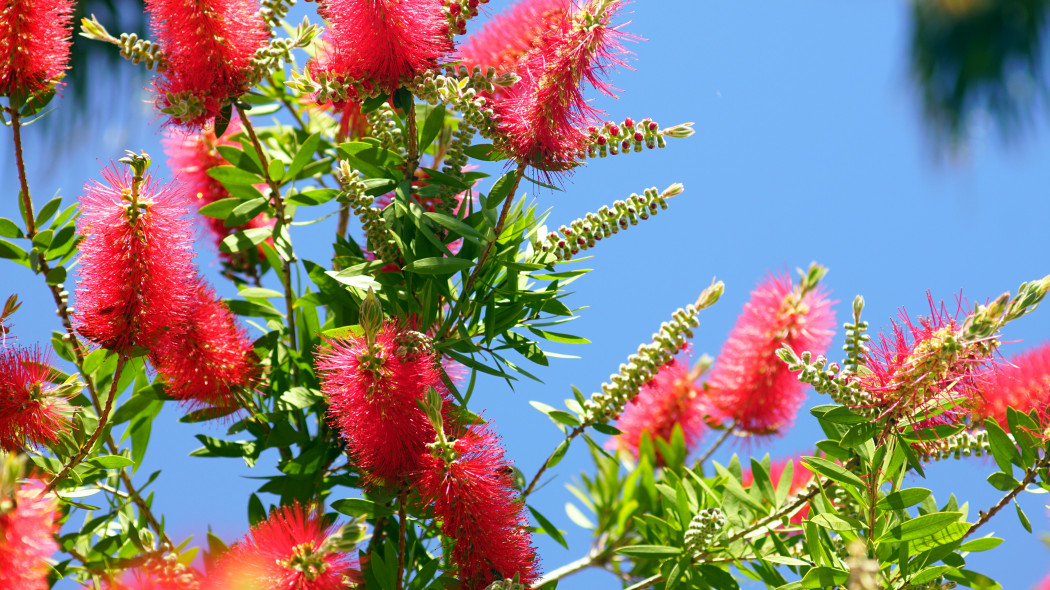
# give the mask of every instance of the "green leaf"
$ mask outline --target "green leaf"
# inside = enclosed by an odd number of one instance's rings
[[[840,532],[844,532],[861,530],[864,526],[859,520],[828,513],[823,513],[812,517],[809,521],[821,527],[833,531]]]
[[[551,468],[557,465],[562,459],[566,453],[569,447],[570,439],[565,439],[557,447],[547,462],[547,467]]]
[[[232,146],[225,146],[221,145],[216,147],[221,156],[228,162],[238,168],[247,172],[257,174],[262,173],[255,161],[242,150]]]
[[[311,161],[317,149],[318,144],[320,140],[320,131],[312,134],[303,142],[288,168],[282,177],[282,181],[286,182],[295,178],[307,163]]]
[[[52,217],[61,205],[62,198],[56,196],[47,202],[40,210],[35,219],[36,226],[41,227],[45,225],[48,220]]]
[[[419,152],[424,152],[439,134],[444,125],[445,117],[445,109],[444,105],[439,104],[429,113],[422,127],[418,147]]]
[[[290,404],[299,409],[310,407],[316,403],[323,400],[324,398],[319,391],[308,389],[304,387],[293,387],[288,391],[281,395],[280,399],[285,402]]]
[[[19,226],[14,222],[6,218],[0,218],[0,237],[21,239],[24,238],[24,234]]]
[[[236,198],[225,198],[202,206],[198,210],[201,215],[218,219],[226,219],[242,201]]]
[[[1019,486],[1021,484],[1014,477],[1006,473],[1000,472],[995,472],[987,477],[987,481],[995,488],[1001,491],[1008,492]]]
[[[996,463],[1003,472],[1012,475],[1013,470],[1012,465],[1022,466],[1021,455],[1017,448],[1016,444],[994,419],[988,418],[985,422],[985,428],[988,433],[990,450]]]
[[[58,285],[64,283],[67,278],[67,272],[65,268],[61,266],[59,266],[49,270],[45,277],[46,283],[50,285]]]
[[[791,557],[779,555],[767,555],[762,557],[763,560],[783,565],[794,566],[811,566],[811,563],[803,560]]]
[[[551,418],[563,424],[574,427],[580,425],[579,420],[573,415],[571,413],[559,410],[553,410],[547,413]]]
[[[251,228],[246,230],[234,233],[224,238],[218,247],[220,251],[226,253],[231,253],[240,252],[259,245],[271,237],[273,230],[270,228]]]
[[[585,338],[577,336],[555,332],[551,332],[531,327],[527,327],[530,331],[543,338],[550,341],[555,342],[573,344],[584,344],[592,342]]]
[[[0,258],[4,258],[19,261],[25,260],[29,257],[25,250],[7,241],[0,239]]]
[[[849,408],[845,406],[836,406],[822,415],[822,419],[832,423],[848,425],[858,424],[870,422],[869,418],[856,414]]]
[[[254,493],[252,493],[249,499],[248,506],[248,513],[249,525],[252,526],[266,519],[266,511],[259,497]]]
[[[529,510],[540,526],[554,540],[567,549],[568,549],[568,545],[564,538],[563,533],[537,510],[531,506],[528,506]]]
[[[133,459],[118,455],[106,455],[91,459],[85,462],[102,469],[117,469],[129,466],[134,464]]]
[[[662,559],[677,556],[682,553],[682,548],[660,545],[632,545],[634,546],[623,547],[616,550],[617,553],[640,559]]]
[[[802,588],[811,589],[839,586],[846,584],[848,580],[849,576],[848,572],[835,568],[823,566],[819,567],[815,567],[806,572],[801,581]]]
[[[482,234],[469,225],[454,217],[438,212],[425,212],[423,215],[441,226],[461,236],[474,238],[480,240],[484,239]]]
[[[922,488],[908,488],[889,494],[877,502],[876,508],[880,510],[901,510],[917,504],[921,502],[931,494],[930,490]]]
[[[938,565],[936,566],[928,567],[918,572],[908,580],[909,585],[914,586],[920,586],[933,581],[951,569],[949,566],[943,565]]]
[[[933,535],[953,523],[957,522],[964,515],[960,512],[939,512],[920,516],[906,521],[888,531],[879,538],[877,542],[901,542],[910,541]]]
[[[600,423],[592,424],[592,428],[600,433],[612,436],[622,434],[622,431],[610,425]]]
[[[449,274],[470,268],[474,261],[457,258],[430,257],[415,260],[404,267],[403,271],[421,274]]]
[[[957,550],[961,551],[978,552],[993,549],[1002,543],[1004,539],[989,536],[972,540],[962,544]]]
[[[954,522],[934,534],[912,541],[909,547],[914,553],[918,553],[942,546],[953,544],[963,539],[970,528],[969,523],[963,522]]]
[[[265,181],[260,176],[233,166],[228,166],[224,165],[211,168],[207,170],[207,174],[213,178],[224,184],[237,185],[250,185],[259,184]]]
[[[582,528],[592,530],[596,528],[596,525],[588,519],[576,505],[571,503],[567,502],[565,506],[566,513],[573,522]]]
[[[1032,533],[1032,528],[1030,522],[1028,518],[1015,499],[1014,503],[1019,520],[1028,533]]]
[[[205,447],[201,449],[198,449],[190,453],[191,456],[212,457],[242,457],[250,455],[254,451],[255,443],[248,441],[227,441],[211,437],[201,434],[194,435]]]
[[[279,298],[284,296],[284,294],[272,289],[257,287],[244,287],[239,292],[240,295],[245,298]]]
[[[379,504],[374,501],[360,498],[350,498],[335,501],[331,503],[331,508],[336,511],[349,516],[364,516],[370,518],[389,516],[395,513],[391,507]]]
[[[267,208],[269,204],[268,200],[264,198],[259,198],[239,203],[226,218],[224,225],[228,228],[234,227],[246,224]]]
[[[492,144],[475,144],[464,149],[464,153],[469,157],[477,160],[486,161],[499,161],[507,158],[506,154],[496,150]]]
[[[511,171],[502,175],[494,184],[489,193],[485,202],[486,208],[493,209],[502,203],[509,195],[515,184],[517,171]]]
[[[859,477],[840,466],[826,460],[816,457],[803,457],[802,462],[806,464],[811,470],[837,482],[863,490],[866,486]]]

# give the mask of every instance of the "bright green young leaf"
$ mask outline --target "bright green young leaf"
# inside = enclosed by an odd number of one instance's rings
[[[837,482],[860,489],[866,488],[863,482],[859,477],[840,466],[827,460],[816,457],[803,457],[802,462],[806,464],[811,470]]]
[[[889,494],[877,502],[876,507],[880,510],[901,510],[917,504],[921,502],[931,494],[930,490],[922,488],[908,488]]]
[[[447,258],[434,257],[415,260],[404,267],[403,270],[407,272],[413,272],[419,274],[449,274],[470,268],[473,264],[473,261],[459,258]]]
[[[211,168],[207,170],[207,174],[213,178],[224,184],[235,185],[251,185],[263,183],[265,181],[257,175],[236,167],[223,165]]]
[[[220,252],[227,253],[241,252],[264,242],[271,237],[273,230],[270,228],[249,228],[249,229],[238,232],[225,237],[219,245]]]
[[[801,581],[802,588],[811,589],[826,588],[844,585],[848,581],[849,573],[840,569],[823,566],[819,567],[815,567],[806,572]]]
[[[937,512],[920,516],[906,521],[897,526],[892,528],[879,538],[877,542],[899,542],[910,541],[933,535],[952,523],[957,522],[962,516],[962,512]]]
[[[676,547],[657,545],[631,545],[633,546],[624,547],[617,549],[616,552],[630,557],[642,559],[662,559],[670,557],[674,557],[682,553],[682,549]]]

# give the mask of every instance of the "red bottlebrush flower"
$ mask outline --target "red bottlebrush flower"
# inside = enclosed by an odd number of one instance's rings
[[[87,184],[80,204],[82,213],[78,221],[78,230],[84,240],[80,247],[81,267],[76,292],[76,316],[79,332],[90,340],[112,350],[127,353],[133,346],[150,350],[165,332],[184,323],[195,295],[196,273],[193,257],[191,230],[184,217],[186,210],[181,196],[169,185],[160,185],[147,176],[138,188],[137,201],[133,203],[133,179],[130,170],[103,169],[106,184],[95,182]]]
[[[157,108],[171,116],[171,122],[197,128],[214,119],[223,107],[247,91],[251,84],[252,61],[256,51],[264,46],[268,34],[257,3],[250,0],[201,0],[194,2],[179,0],[146,0],[146,10],[152,21],[152,29],[166,56],[166,69],[155,85]]]
[[[201,277],[197,287],[197,297],[184,325],[165,334],[151,352],[150,360],[167,383],[167,394],[192,407],[214,408],[221,414],[226,414],[240,407],[237,390],[252,387],[258,376],[258,367],[252,343],[231,312]]]
[[[388,93],[395,91],[403,80],[435,67],[439,59],[450,52],[452,47],[445,18],[439,0],[323,0],[320,7],[322,15],[331,23],[326,33],[326,43],[310,70],[325,73],[329,76],[360,84],[370,89],[374,86]]]
[[[67,401],[67,394],[52,384],[54,372],[50,366],[50,359],[35,348],[15,348],[0,352],[0,449],[11,451],[20,450],[28,443],[39,444],[51,444],[57,442],[59,432],[65,431],[70,424],[73,409]]]
[[[531,51],[539,47],[545,35],[559,31],[562,23],[568,17],[572,5],[570,0],[522,0],[487,21],[477,32],[473,33],[457,49],[456,56],[469,70],[479,66],[483,72],[492,66],[498,73],[515,72],[519,63]]]
[[[789,276],[771,276],[756,287],[723,348],[708,381],[710,399],[723,418],[733,420],[735,430],[753,434],[774,434],[791,425],[805,395],[804,386],[777,356],[776,351],[786,345],[797,351],[808,351],[822,355],[831,341],[834,313],[823,289],[815,288],[803,293],[801,286],[793,286]]]
[[[1037,409],[1041,417],[1049,417],[1050,409],[1050,341],[1014,356],[1003,366],[997,367],[981,380],[979,390],[980,394],[974,413],[975,420],[994,418],[1001,427],[1007,428],[1007,408],[1011,407],[1021,412],[1027,413]]]
[[[372,347],[363,336],[330,341],[317,355],[317,369],[322,378],[322,391],[330,404],[328,416],[347,442],[347,449],[369,485],[393,485],[417,469],[426,445],[436,439],[434,428],[417,402],[424,400],[428,390],[432,387],[444,393],[439,367],[433,354],[413,352],[408,341],[409,333],[388,320],[376,337]]]
[[[792,464],[792,474],[788,492],[789,496],[799,493],[814,479],[813,473],[802,463],[789,458],[770,461],[769,476],[774,488],[778,488],[783,474],[788,465]],[[805,505],[789,519],[792,524],[799,524],[808,516],[809,506]],[[747,489],[753,484],[754,476],[751,468],[742,473],[742,486]]]
[[[184,565],[175,560],[172,554],[169,560],[158,558],[151,559],[147,564],[125,572],[119,579],[106,581],[103,586],[108,590],[200,590],[203,578],[200,572]]]
[[[619,40],[628,36],[610,23],[623,3],[609,0],[591,0],[579,8],[569,17],[550,23],[550,28],[533,51],[520,63],[516,71],[523,78],[507,91],[506,98],[495,103],[495,112],[501,136],[500,145],[516,161],[550,172],[567,171],[588,139],[583,127],[592,121],[600,112],[589,106],[583,97],[581,83],[586,82],[603,93],[612,95],[611,87],[605,82],[605,74],[613,65],[624,65],[620,56],[625,52]]]
[[[853,380],[861,389],[869,393],[882,413],[917,419],[916,428],[938,423],[959,422],[963,413],[979,396],[979,378],[985,366],[990,362],[998,344],[994,338],[972,341],[962,340],[956,317],[963,307],[961,300],[956,315],[950,314],[943,303],[938,306],[928,292],[930,315],[913,322],[903,309],[899,314],[900,322],[892,322],[892,338],[881,335],[878,342],[864,360],[863,369]]]
[[[8,0],[0,4],[0,94],[20,101],[24,100],[34,93],[48,88],[56,83],[68,66],[72,31],[71,26],[74,4],[73,0]]]
[[[655,377],[643,386],[638,394],[621,415],[616,426],[622,433],[613,439],[614,445],[638,458],[638,447],[644,431],[654,440],[670,441],[674,427],[678,424],[682,429],[687,448],[692,448],[698,440],[704,427],[704,403],[700,396],[700,388],[695,382],[686,363],[674,360],[662,367]],[[662,465],[664,460],[657,449],[658,462]]]
[[[450,556],[461,589],[481,590],[494,581],[516,577],[528,588],[538,577],[535,548],[526,529],[527,519],[515,488],[497,436],[487,427],[472,427],[452,443],[455,459],[450,461],[424,452],[424,464],[415,478],[422,502],[432,507],[434,515],[440,520],[442,533],[456,541]]]
[[[1035,589],[1036,590],[1050,590],[1050,575],[1049,575],[1043,579]]]
[[[204,590],[222,590],[244,588],[272,590],[338,590],[344,588],[343,575],[350,574],[354,561],[345,553],[333,549],[326,541],[335,530],[334,526],[323,525],[323,512],[296,505],[278,508],[265,520],[254,525],[244,539],[219,558],[214,572],[207,577],[203,586]]]
[[[14,494],[13,498],[0,498],[0,587],[23,590],[45,590],[50,587],[47,578],[50,568],[45,560],[57,551],[58,547],[54,539],[57,530],[56,517],[57,507],[55,497],[51,494],[42,494],[45,485],[41,482],[33,480],[23,484]]]

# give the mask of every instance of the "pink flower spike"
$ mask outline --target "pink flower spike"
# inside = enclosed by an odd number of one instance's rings
[[[516,577],[527,587],[538,579],[537,557],[529,535],[524,507],[512,482],[498,437],[490,428],[473,426],[452,443],[456,458],[451,461],[425,453],[420,471],[415,476],[422,503],[431,506],[434,514],[440,521],[442,533],[456,541],[450,556],[461,589],[482,590],[495,581]]]
[[[521,0],[509,8],[491,18],[477,32],[473,33],[458,47],[454,57],[463,61],[463,65],[471,70],[479,66],[483,72],[492,66],[499,74],[516,71],[522,59],[539,46],[545,34],[557,30],[567,17],[572,6],[571,0]]]
[[[678,425],[682,428],[687,449],[692,449],[698,440],[705,426],[703,419],[705,405],[700,394],[702,389],[693,381],[688,364],[675,360],[661,368],[658,374],[642,387],[637,397],[625,409],[615,426],[622,432],[612,440],[617,448],[630,452],[634,457],[638,458],[638,446],[644,431],[654,440],[670,441],[674,427]],[[664,460],[657,449],[658,462],[662,465]]]
[[[58,530],[57,518],[57,503],[55,495],[42,493],[45,487],[43,482],[32,480],[21,485],[14,494],[13,508],[0,512],[0,588],[26,590],[45,590],[50,587],[47,578],[50,568],[46,560],[59,549],[54,537]],[[0,498],[0,504],[9,504],[9,498]]]
[[[775,353],[786,344],[794,350],[823,354],[831,341],[834,312],[824,290],[819,286],[802,293],[801,286],[793,286],[787,274],[777,277],[771,275],[756,287],[717,359],[708,382],[710,400],[724,419],[730,420],[737,431],[759,435],[777,434],[790,426],[805,397],[804,386]]]
[[[336,550],[325,542],[335,531],[335,526],[323,524],[323,511],[295,504],[278,508],[265,520],[254,525],[244,539],[219,558],[214,572],[206,578],[202,590],[224,590],[238,588],[264,588],[268,590],[339,590],[343,588],[343,575],[353,575],[354,560],[347,554]]]
[[[0,449],[10,451],[21,451],[27,444],[44,445],[56,443],[60,432],[65,431],[71,426],[71,418],[74,410],[67,400],[69,394],[53,384],[55,377],[54,370],[50,367],[51,359],[40,351],[39,347],[27,348],[18,347],[0,351]]]
[[[586,144],[587,135],[582,129],[596,122],[601,113],[584,101],[581,84],[586,82],[602,93],[613,96],[613,89],[604,79],[613,66],[624,65],[622,39],[631,37],[610,24],[623,4],[620,0],[591,0],[575,10],[569,17],[553,22],[534,50],[521,61],[516,71],[522,77],[494,107],[503,149],[517,162],[527,164],[544,171],[558,173],[571,169],[578,153]]]
[[[993,417],[1002,428],[1007,429],[1007,408],[1011,407],[1026,414],[1036,409],[1045,427],[1050,421],[1050,361],[1050,341],[1011,357],[1008,362],[994,368],[979,380],[979,396],[974,411],[974,420],[979,421]]]
[[[410,333],[388,320],[375,338],[374,346],[370,347],[363,335],[330,341],[316,356],[317,369],[322,381],[322,391],[329,403],[329,419],[347,441],[347,450],[369,486],[396,484],[418,469],[421,458],[425,453],[425,445],[434,441],[436,432],[417,402],[423,401],[430,387],[444,393],[438,362],[432,352],[412,353],[407,343]]]
[[[218,414],[225,415],[241,407],[238,391],[253,387],[260,374],[252,343],[233,315],[203,278],[199,278],[194,302],[186,322],[181,328],[171,330],[164,335],[150,354],[150,360],[167,383],[167,394],[192,408],[213,408]]]
[[[139,187],[136,203],[132,204],[132,172],[126,167],[123,172],[108,168],[103,170],[105,183],[92,182],[85,186],[85,194],[80,200],[81,216],[77,221],[78,232],[84,239],[80,247],[81,264],[76,291],[76,318],[78,331],[88,339],[110,350],[127,353],[135,346],[149,351],[167,330],[176,329],[184,323],[190,311],[196,283],[196,269],[193,263],[192,234],[185,215],[184,201],[172,186],[158,184],[147,175]]]
[[[445,18],[439,0],[320,0],[319,11],[329,22],[324,49],[309,69],[315,72],[325,72],[331,77],[375,87],[387,93],[393,93],[403,81],[437,66],[439,60],[450,52],[452,47]]]
[[[72,32],[71,26],[74,7],[73,0],[7,0],[0,8],[0,95],[7,96],[20,103],[36,92],[42,91],[56,84],[68,67]]]
[[[200,128],[217,116],[222,108],[246,92],[251,84],[252,61],[256,52],[265,44],[268,34],[257,3],[251,0],[198,0],[194,2],[179,0],[146,0],[146,11],[152,22],[152,29],[167,57],[167,68],[155,84],[157,108],[171,116],[169,122],[193,128]]]

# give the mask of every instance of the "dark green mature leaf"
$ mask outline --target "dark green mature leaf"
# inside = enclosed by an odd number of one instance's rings
[[[317,206],[325,203],[336,197],[340,191],[333,189],[315,189],[303,191],[289,196],[284,201],[304,206]]]
[[[554,342],[576,344],[583,344],[590,343],[590,340],[585,338],[568,334],[547,331],[531,327],[528,327],[529,330],[539,336],[547,340]]]
[[[311,135],[303,142],[284,175],[282,179],[285,183],[295,178],[308,162],[310,162],[316,152],[320,139],[320,131]]]
[[[420,152],[425,151],[439,134],[444,125],[445,119],[445,109],[444,105],[440,104],[433,108],[426,118],[421,130],[421,136],[419,140],[418,147]]]
[[[423,215],[432,221],[458,235],[475,239],[482,240],[483,238],[482,234],[473,227],[454,217],[438,212],[425,212]]]
[[[1019,520],[1028,533],[1032,533],[1032,529],[1031,524],[1028,518],[1018,503],[1014,499],[1014,503]]]
[[[486,161],[498,161],[506,159],[507,155],[495,149],[492,144],[476,144],[465,148],[464,153],[469,157],[477,160]]]
[[[953,523],[957,522],[964,515],[960,512],[938,512],[920,516],[906,521],[897,526],[890,529],[878,539],[878,542],[899,542],[910,541],[933,535]]]
[[[452,258],[431,257],[416,260],[406,265],[403,270],[407,272],[413,272],[419,274],[449,274],[469,268],[473,265],[473,261],[459,258]]]
[[[544,532],[551,536],[554,540],[567,549],[569,548],[567,543],[564,538],[563,533],[552,523],[537,510],[531,506],[527,506],[529,510],[540,525]]]
[[[37,227],[43,227],[47,222],[55,213],[61,205],[62,201],[62,197],[56,196],[47,202],[40,210],[35,219],[35,223]]]
[[[616,550],[617,553],[640,559],[662,559],[677,556],[682,553],[682,549],[675,547],[659,545],[632,545],[634,546],[623,547]]]
[[[236,167],[223,165],[211,168],[207,170],[207,174],[213,178],[224,184],[235,185],[251,185],[263,183],[265,181],[258,175]]]
[[[87,460],[86,463],[102,469],[117,469],[129,466],[134,464],[133,459],[118,455],[104,455]]]
[[[988,418],[985,422],[985,428],[988,434],[990,450],[996,463],[1003,472],[1012,475],[1013,469],[1012,465],[1022,466],[1022,462],[1021,455],[1017,448],[1016,444],[994,419]]]
[[[248,506],[248,515],[249,525],[252,526],[266,519],[266,511],[259,497],[254,493],[252,493],[249,499]]]
[[[27,252],[18,246],[4,240],[0,239],[0,258],[4,258],[19,261],[25,261],[28,257]]]
[[[394,515],[394,511],[391,507],[379,504],[371,500],[359,498],[350,498],[346,499],[337,500],[331,503],[331,508],[336,511],[349,516],[361,516],[372,518]]]
[[[243,457],[251,455],[254,451],[256,444],[252,441],[227,441],[200,434],[194,436],[205,446],[190,453],[191,456],[206,457]]]
[[[254,199],[240,202],[229,214],[225,219],[225,227],[230,228],[246,224],[267,208],[269,204],[269,200],[265,198]]]
[[[515,183],[516,171],[511,171],[504,174],[498,179],[490,190],[485,203],[486,208],[493,209],[500,205],[509,195]]]
[[[547,462],[547,467],[549,468],[553,467],[559,463],[567,452],[570,443],[569,439],[564,439],[558,446]]]
[[[24,234],[19,226],[14,222],[6,218],[0,218],[0,237],[20,239],[24,237]]]
[[[204,205],[198,210],[201,215],[218,219],[226,219],[243,200],[236,198],[226,198]]]
[[[996,472],[991,474],[987,477],[987,481],[995,488],[1001,491],[1008,492],[1021,484],[1012,476],[1003,472]]]
[[[227,162],[240,169],[253,174],[261,174],[261,170],[253,159],[246,154],[244,150],[231,146],[223,146],[221,145],[216,147],[220,154]]]

